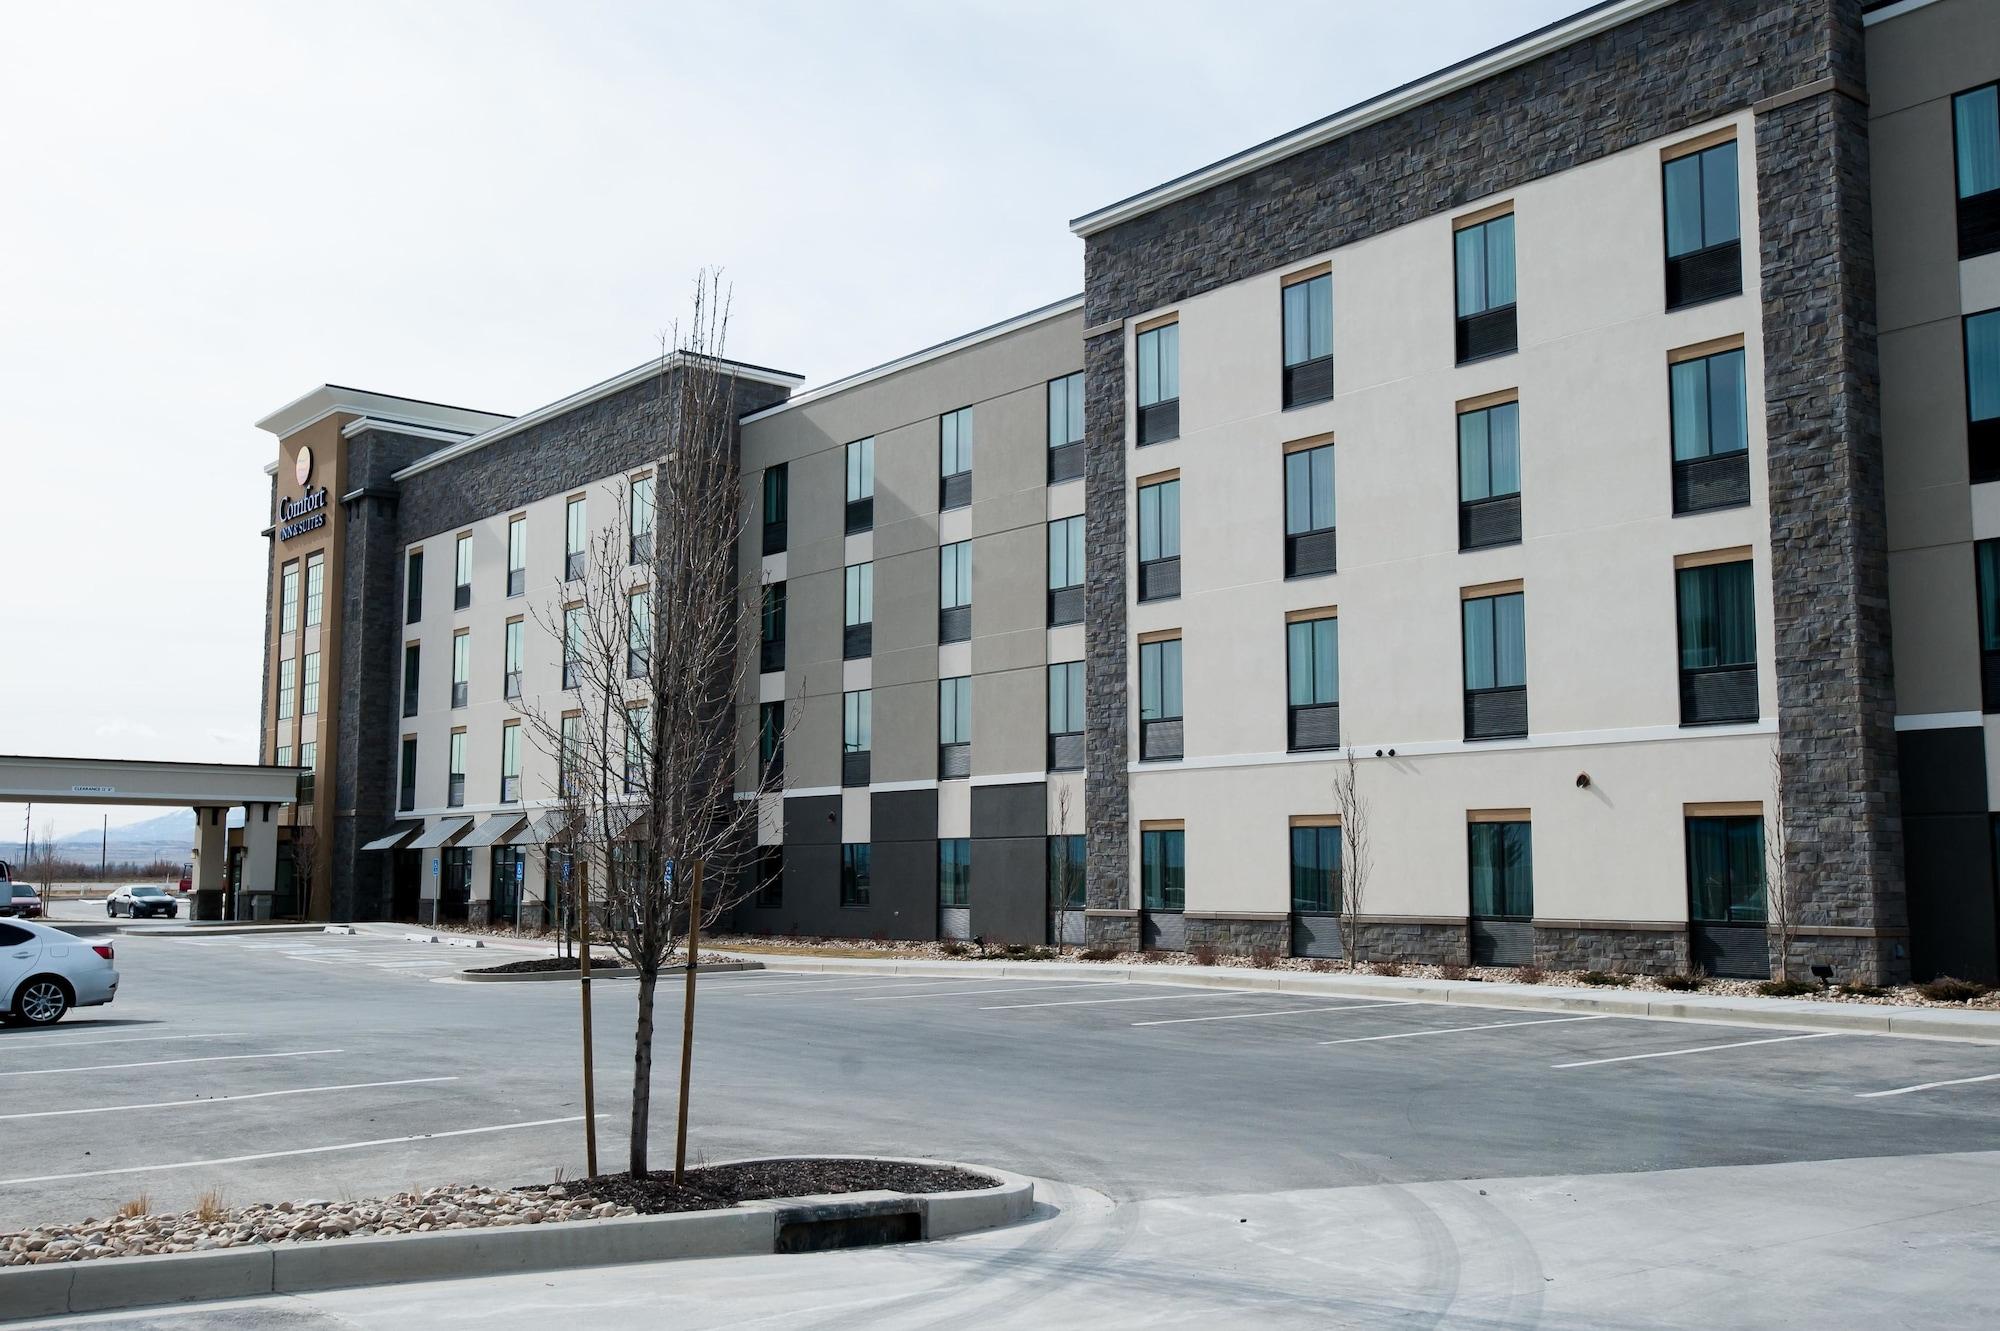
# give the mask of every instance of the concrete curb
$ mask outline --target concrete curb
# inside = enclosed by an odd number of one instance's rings
[[[766,953],[732,953],[761,961],[767,971],[922,976],[978,975],[1011,979],[1048,977],[1121,983],[1144,982],[1292,994],[1420,1001],[1471,1007],[1687,1019],[1749,1025],[1903,1035],[2000,1043],[2000,1011],[1969,1010],[1618,990],[1599,992],[1556,986],[1420,979],[1222,967],[1056,962],[1016,962],[787,957]]]
[[[922,1240],[941,1239],[1018,1222],[1029,1217],[1033,1204],[1033,1180],[986,1166],[957,1166],[1000,1180],[996,1188],[937,1194],[866,1192],[749,1202],[724,1210],[264,1245],[159,1256],[111,1258],[0,1269],[0,1322],[179,1303],[361,1286],[688,1258],[811,1250],[814,1228],[882,1216],[915,1215]],[[945,1167],[952,1162],[927,1160],[911,1162]]]
[[[460,970],[456,977],[467,982],[483,983],[575,981],[579,978],[577,971],[553,971],[502,973],[483,973],[473,970]],[[699,964],[696,968],[696,974],[744,972],[764,969],[762,963],[751,961],[725,961]],[[607,978],[618,979],[635,977],[638,973],[637,968],[593,966],[591,973],[593,979]],[[662,981],[671,976],[685,976],[685,967],[671,967],[661,971]]]

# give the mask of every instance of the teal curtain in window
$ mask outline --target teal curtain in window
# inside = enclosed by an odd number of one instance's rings
[[[969,905],[970,840],[958,837],[939,840],[939,904],[944,907],[964,907]]]
[[[1145,909],[1177,911],[1184,907],[1184,832],[1180,830],[1142,831],[1142,902]]]
[[[1137,338],[1138,376],[1138,401],[1140,406],[1148,406],[1178,398],[1178,323],[1141,333]]]
[[[1282,299],[1284,365],[1291,366],[1331,355],[1331,275],[1323,275],[1306,281],[1294,283],[1284,288]]]
[[[1730,142],[1667,162],[1663,170],[1664,179],[1668,257],[1679,257],[1740,238],[1736,143]]]
[[[848,752],[863,752],[872,749],[872,690],[845,692],[843,704],[843,730],[844,750]]]
[[[1286,533],[1290,535],[1332,529],[1335,524],[1335,493],[1334,448],[1330,445],[1291,453],[1285,457]]]
[[[1967,318],[1964,322],[1968,392],[1969,419],[1979,421],[2000,417],[2000,310]]]
[[[939,680],[939,712],[940,744],[971,743],[971,677],[954,677]]]
[[[1080,516],[1053,521],[1048,524],[1048,585],[1051,590],[1081,585],[1085,575],[1084,552],[1084,517]]]
[[[1082,441],[1084,433],[1083,375],[1078,373],[1048,382],[1048,444],[1051,448]]]
[[[1977,542],[1975,549],[1981,647],[1982,651],[2000,651],[2000,539]]]
[[[1469,823],[1469,851],[1471,915],[1482,918],[1529,919],[1533,917],[1531,827],[1528,822]]]
[[[1964,198],[2000,188],[2000,86],[1989,86],[1956,96],[1954,100],[1954,120],[1959,198]]]
[[[1680,663],[1683,670],[1755,664],[1755,605],[1751,561],[1743,561],[1682,570],[1678,571]]]
[[[1141,488],[1139,492],[1140,525],[1139,556],[1142,562],[1179,556],[1181,552],[1180,535],[1180,481],[1173,480]]]
[[[1292,909],[1297,912],[1331,914],[1341,911],[1340,887],[1341,833],[1339,827],[1295,827],[1291,829]]]
[[[1505,595],[1470,599],[1463,602],[1465,666],[1465,687],[1469,690],[1525,686],[1525,644],[1524,599],[1522,592]]]
[[[1182,717],[1181,661],[1181,641],[1175,640],[1141,644],[1141,720],[1154,720]]]
[[[1686,828],[1690,910],[1693,920],[1710,923],[1761,923],[1765,921],[1765,863],[1762,818],[1754,816],[1688,818]]]
[[[1085,665],[1081,662],[1052,664],[1048,669],[1048,725],[1050,734],[1067,734],[1080,733],[1085,729],[1084,710]]]
[[[1330,618],[1292,623],[1287,626],[1288,648],[1288,700],[1291,706],[1310,706],[1338,702],[1338,619]]]
[[[1674,460],[1683,461],[1747,449],[1747,404],[1744,376],[1744,353],[1740,349],[1670,365],[1670,387]]]
[[[1462,318],[1515,304],[1514,217],[1509,214],[1481,224],[1464,228],[1455,233],[1455,246],[1458,316]]]
[[[1702,165],[1702,209],[1704,246],[1715,246],[1739,238],[1737,166],[1737,147],[1734,141],[1705,150],[1696,155]]]
[[[1507,403],[1483,410],[1468,412],[1459,416],[1459,445],[1462,501],[1470,502],[1520,493],[1518,403]]]

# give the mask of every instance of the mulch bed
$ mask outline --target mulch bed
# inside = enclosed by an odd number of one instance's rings
[[[498,974],[553,972],[578,970],[577,958],[572,957],[539,957],[490,966],[469,969],[468,973]],[[597,958],[593,957],[593,970],[614,967],[618,964],[614,958]]]
[[[924,1194],[991,1188],[999,1185],[993,1177],[957,1168],[908,1162],[853,1159],[800,1159],[720,1165],[687,1170],[683,1186],[674,1187],[671,1171],[657,1171],[636,1179],[628,1174],[602,1175],[561,1184],[567,1195],[629,1207],[644,1215],[727,1207],[745,1201],[874,1190]]]

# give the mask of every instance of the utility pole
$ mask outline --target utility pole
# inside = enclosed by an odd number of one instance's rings
[[[100,882],[104,881],[107,875],[108,843],[108,815],[102,815],[101,831],[100,864]]]

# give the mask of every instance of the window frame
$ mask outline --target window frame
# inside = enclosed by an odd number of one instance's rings
[[[464,609],[470,606],[474,563],[474,551],[473,536],[471,532],[457,534],[454,541],[454,609]]]
[[[1531,817],[1486,817],[1474,813],[1467,821],[1467,898],[1469,919],[1530,923],[1534,918],[1532,835]],[[1487,886],[1488,903],[1499,909],[1481,911],[1481,867],[1500,875]],[[1519,850],[1518,861],[1508,863],[1510,848]],[[1481,861],[1482,848],[1490,853],[1484,867]],[[1519,880],[1509,873],[1517,870]],[[1524,891],[1525,902],[1519,898]]]
[[[279,632],[281,637],[298,631],[300,618],[301,578],[300,560],[294,559],[284,563],[280,568],[279,591]]]
[[[526,563],[527,519],[526,514],[516,514],[509,517],[507,527],[507,597],[523,596],[526,586]]]
[[[418,548],[407,552],[405,566],[405,626],[418,624],[422,619],[423,550]]]
[[[964,909],[970,907],[971,865],[971,838],[941,837],[938,841],[938,904],[941,909]]]
[[[299,677],[299,715],[312,716],[318,714],[321,676],[321,653],[317,649],[302,653]]]
[[[1694,925],[1752,925],[1768,927],[1768,872],[1766,866],[1766,832],[1763,814],[1697,813],[1683,811],[1683,845],[1688,918]],[[1719,886],[1725,903],[1725,913],[1719,917],[1700,914],[1699,909],[1708,903],[1703,897],[1713,898],[1713,892],[1698,894],[1696,878],[1697,864],[1696,845],[1697,823],[1706,831],[1711,827],[1722,839],[1722,860],[1726,877]],[[1755,916],[1748,912],[1748,892],[1740,894],[1735,872],[1739,862],[1730,853],[1730,833],[1755,825],[1755,855],[1744,856],[1744,863],[1756,865]]]
[[[969,609],[973,602],[972,539],[968,538],[961,541],[939,544],[939,610]]]
[[[1084,384],[1084,371],[1079,370],[1047,381],[1045,422],[1047,429],[1047,446],[1051,449],[1085,442],[1086,431]],[[1063,424],[1062,437],[1058,438],[1057,426],[1059,399]]]
[[[306,554],[304,559],[305,573],[302,623],[305,628],[319,627],[324,621],[325,558],[323,551]]]
[[[584,577],[589,538],[587,496],[579,494],[568,496],[565,501],[564,569],[565,581],[578,581]]]
[[[1342,915],[1344,838],[1341,825],[1329,818],[1309,821],[1295,820],[1287,827],[1290,909],[1293,914]],[[1309,876],[1321,878],[1320,890],[1309,895],[1301,893],[1302,879]],[[1302,844],[1311,847],[1311,854],[1302,862],[1301,855]],[[1323,862],[1325,849],[1331,845],[1330,864]]]
[[[452,637],[452,650],[449,704],[452,709],[461,709],[469,705],[469,693],[471,650],[471,632],[469,628],[456,630]]]
[[[503,627],[503,699],[519,699],[523,693],[525,642],[525,620],[518,616],[507,620]]]
[[[872,883],[872,842],[842,842],[841,846],[840,907],[844,909],[868,909],[871,905]]]
[[[1186,876],[1185,827],[1146,827],[1142,825],[1140,853],[1140,906],[1148,912],[1177,913],[1185,910]]]
[[[406,640],[403,661],[402,684],[402,718],[411,718],[417,716],[421,708],[420,684],[421,680],[421,642]]]

